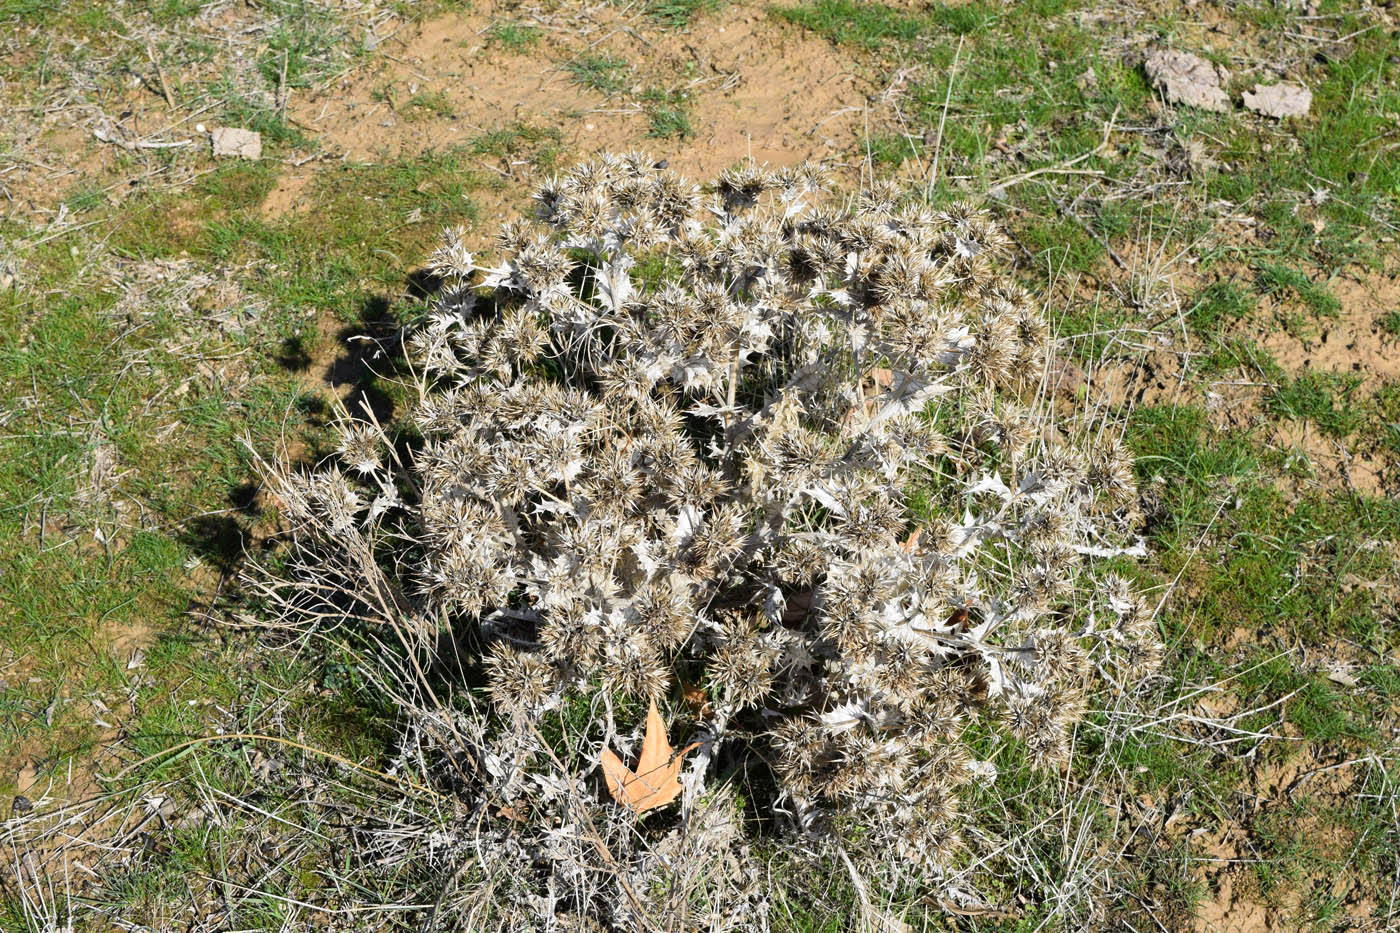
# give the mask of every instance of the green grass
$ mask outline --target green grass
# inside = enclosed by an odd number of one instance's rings
[[[562,138],[561,132],[551,127],[541,127],[531,124],[518,122],[487,131],[472,138],[467,145],[467,151],[474,155],[491,155],[501,157],[528,157],[534,164],[544,166],[552,165]]]
[[[156,22],[166,24],[177,23],[197,16],[205,4],[199,0],[149,0],[148,4],[153,18]]]
[[[1341,307],[1338,300],[1323,283],[1314,281],[1297,269],[1275,264],[1263,263],[1257,269],[1256,286],[1263,295],[1275,296],[1281,294],[1290,294],[1301,301],[1318,316],[1336,317]]]
[[[1204,287],[1195,294],[1186,312],[1189,323],[1196,330],[1205,333],[1214,333],[1220,328],[1246,319],[1254,312],[1255,304],[1251,296],[1232,281],[1222,280]]]
[[[101,187],[91,186],[81,186],[65,199],[64,204],[71,210],[78,213],[84,213],[106,204],[106,193]]]
[[[0,754],[8,761],[26,755],[43,777],[60,775],[66,757],[94,750],[103,730],[93,700],[117,710],[131,678],[150,678],[142,697],[181,681],[189,652],[160,650],[165,633],[180,628],[195,590],[187,570],[197,562],[217,564],[237,526],[223,517],[234,489],[249,473],[238,439],[246,433],[266,444],[279,435],[286,408],[297,391],[269,359],[259,387],[243,397],[215,382],[193,379],[177,397],[168,390],[192,376],[181,353],[165,349],[181,327],[172,320],[148,319],[134,338],[119,339],[131,324],[112,315],[115,293],[94,281],[80,295],[0,293],[0,319],[10,337],[0,344],[0,385],[25,385],[33,403],[17,414],[0,446],[0,553],[0,644],[23,659],[24,676],[9,680],[0,695]],[[40,281],[71,283],[78,272],[65,248],[39,256]],[[122,636],[144,630],[146,661],[130,669]],[[219,338],[211,334],[200,345],[215,354]]]
[[[908,160],[917,158],[922,148],[918,142],[903,134],[883,134],[873,136],[866,141],[867,155],[875,165],[885,167],[898,167]]]
[[[682,92],[652,88],[643,92],[641,96],[648,118],[648,133],[651,137],[661,139],[675,137],[684,140],[694,135],[694,130],[690,122],[687,96]]]
[[[1383,330],[1390,335],[1400,337],[1400,309],[1396,309],[1385,313],[1381,318],[1380,325]]]
[[[303,88],[333,70],[334,52],[354,47],[345,42],[341,21],[330,8],[305,0],[266,0],[265,7],[277,17],[276,26],[266,40],[266,48],[258,61],[259,69],[271,88]]]
[[[455,114],[449,98],[444,91],[424,91],[410,97],[406,105],[410,110],[410,114],[417,112],[442,118],[453,118]]]
[[[1361,414],[1352,401],[1352,396],[1360,381],[1357,377],[1308,370],[1280,386],[1268,399],[1267,406],[1269,411],[1279,417],[1310,422],[1328,436],[1341,438],[1354,432],[1361,423]]]
[[[280,111],[263,96],[251,93],[227,81],[220,81],[212,84],[208,90],[221,104],[221,122],[226,125],[249,129],[261,133],[265,146],[283,144],[295,147],[309,147],[310,141],[300,128],[286,121]]]
[[[978,3],[908,8],[834,0],[815,0],[773,8],[774,15],[836,42],[923,66],[926,75],[912,84],[904,108],[912,126],[938,126],[946,98],[950,115],[943,137],[943,162],[949,173],[972,174],[972,188],[985,188],[1002,175],[1051,165],[1092,149],[1103,126],[1116,111],[1120,125],[1145,115],[1151,95],[1140,70],[1101,53],[1102,45],[1068,15],[1079,4],[1039,3],[1015,17],[1002,17],[996,8]],[[1213,198],[1245,206],[1260,219],[1269,257],[1259,263],[1296,267],[1316,262],[1326,276],[1346,262],[1372,260],[1378,253],[1377,231],[1398,221],[1396,161],[1385,157],[1389,113],[1397,110],[1397,63],[1383,36],[1359,17],[1345,16],[1352,29],[1363,29],[1348,57],[1315,67],[1313,115],[1297,128],[1300,157],[1280,158],[1259,122],[1233,121],[1180,108],[1176,136],[1182,145],[1195,136],[1228,171],[1192,173],[1181,197],[1149,199],[1149,209]],[[1012,200],[1038,243],[1084,241],[1084,234],[1060,220],[1043,182],[1013,189]],[[1087,161],[1079,169],[1104,171],[1109,180],[1153,165],[1134,153],[1143,141],[1127,135],[1116,140],[1121,158]],[[1031,161],[997,172],[991,143],[1005,126],[1020,126]],[[1083,242],[1069,250],[1072,268],[1088,270],[1103,259],[1100,251]],[[1332,306],[1323,287],[1304,288],[1297,296],[1320,314]],[[1092,66],[1096,83],[1080,86],[1079,76]],[[963,44],[958,73],[951,70],[960,37]],[[1168,33],[1176,27],[1165,19],[1159,28]]]
[[[260,202],[274,179],[260,167],[228,169],[198,189],[196,198],[158,197],[127,207],[125,223],[112,239],[118,250],[145,258],[175,255],[184,252],[217,263],[255,263],[267,272],[250,275],[246,287],[287,312],[327,312],[346,323],[357,319],[376,294],[401,288],[414,263],[426,255],[444,225],[471,219],[477,211],[470,194],[479,184],[471,146],[397,162],[341,166],[318,175],[313,196],[318,209],[288,220],[268,221],[251,208]],[[385,256],[406,258],[388,263]]]
[[[774,15],[794,24],[810,30],[836,43],[874,49],[891,40],[913,40],[920,35],[926,24],[924,19],[879,3],[856,2],[852,0],[818,0],[818,2],[792,7],[778,7],[773,9]]]
[[[607,95],[616,93],[624,88],[627,80],[628,64],[624,59],[607,55],[594,55],[590,54],[565,62],[564,67],[577,85]]]
[[[0,22],[38,24],[46,23],[57,11],[55,7],[46,0],[0,0]]]
[[[1170,677],[1220,679],[1239,710],[1278,706],[1241,721],[1241,728],[1290,735],[1309,745],[1260,743],[1258,750],[1275,766],[1309,748],[1319,755],[1349,757],[1378,753],[1387,744],[1390,695],[1400,676],[1393,660],[1362,676],[1370,689],[1342,688],[1301,663],[1304,657],[1348,656],[1347,644],[1359,646],[1362,657],[1394,656],[1393,608],[1385,596],[1345,581],[1393,579],[1398,570],[1395,548],[1400,511],[1392,500],[1322,492],[1289,497],[1274,486],[1270,456],[1250,433],[1214,431],[1202,410],[1185,408],[1143,408],[1134,413],[1129,439],[1140,454],[1140,479],[1159,503],[1148,524],[1159,573],[1179,583],[1162,621],[1170,642],[1181,645],[1169,662]],[[1300,832],[1287,798],[1254,811],[1205,809],[1206,826],[1225,818],[1242,825],[1262,854],[1253,868],[1264,892],[1303,891],[1303,912],[1336,910],[1330,892],[1312,889],[1312,879],[1346,878],[1353,892],[1365,891],[1377,860],[1358,857],[1356,848],[1375,844],[1376,825],[1344,814],[1346,797],[1329,797],[1325,810],[1311,813],[1315,826],[1336,827],[1326,852],[1315,846],[1316,829]],[[1211,757],[1178,750],[1175,757],[1131,761],[1158,788],[1176,788],[1198,799],[1228,802],[1237,787],[1249,786],[1249,772],[1221,770]],[[1239,645],[1232,654],[1214,647],[1232,636]]]
[[[187,609],[212,583],[189,572],[201,565],[217,576],[237,563],[250,519],[237,511],[252,477],[241,437],[267,451],[308,417],[299,378],[280,361],[289,342],[310,346],[323,339],[307,322],[323,314],[351,323],[374,311],[379,295],[398,294],[415,258],[423,256],[443,224],[472,217],[474,181],[467,150],[383,165],[343,167],[320,175],[312,195],[316,209],[292,221],[267,221],[258,209],[276,180],[277,165],[269,161],[221,165],[183,192],[138,197],[116,209],[83,188],[69,198],[75,209],[103,220],[101,235],[115,255],[129,262],[158,259],[267,268],[240,279],[241,288],[267,302],[253,329],[233,334],[192,329],[192,321],[162,310],[160,285],[138,304],[140,326],[113,312],[119,293],[61,239],[28,256],[26,290],[0,292],[0,385],[21,387],[29,399],[0,442],[0,645],[26,659],[23,678],[8,678],[0,696],[0,754],[32,761],[42,777],[69,757],[96,751],[102,732],[89,698],[119,710],[128,680],[144,677],[142,718],[129,726],[134,749],[145,754],[206,731],[207,702],[228,702],[240,689],[230,664],[209,664],[207,638],[185,634]],[[206,355],[251,367],[245,379],[200,377],[190,361]],[[146,660],[130,673],[115,640],[140,627]],[[109,462],[113,486],[93,486],[92,462]],[[511,137],[538,141],[552,137],[516,130]]]
[[[728,0],[651,0],[646,7],[647,15],[660,26],[671,29],[677,29],[689,26],[701,12],[711,12],[723,6]]]
[[[502,21],[491,24],[486,33],[488,44],[518,54],[529,50],[537,45],[541,38],[540,30],[535,27],[512,21]]]

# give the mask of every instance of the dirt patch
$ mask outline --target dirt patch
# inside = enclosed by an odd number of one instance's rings
[[[745,158],[777,165],[837,159],[856,146],[869,104],[870,83],[857,61],[826,42],[778,22],[751,6],[735,4],[686,31],[639,31],[641,20],[621,18],[606,8],[589,14],[598,34],[552,31],[527,54],[490,47],[482,36],[494,20],[490,9],[438,19],[409,28],[384,43],[372,63],[346,73],[333,85],[293,99],[289,114],[294,123],[335,156],[355,161],[386,161],[467,144],[482,148],[479,163],[510,181],[521,181],[529,166],[484,144],[487,135],[517,126],[557,136],[560,145],[572,153],[644,150],[668,161],[673,169],[700,181]],[[619,62],[613,75],[619,86],[610,94],[580,86],[568,66],[589,57]],[[271,215],[297,210],[310,170],[287,170],[263,208]],[[668,94],[689,123],[689,134],[654,137],[651,114],[656,94]]]
[[[1222,322],[1218,336],[1261,351],[1257,367],[1242,359],[1238,367],[1203,378],[1197,367],[1216,342],[1216,335],[1194,335],[1183,316],[1191,311],[1190,296],[1216,281],[1235,281],[1242,291],[1251,293],[1253,273],[1247,266],[1215,265],[1206,276],[1183,264],[1151,274],[1159,294],[1148,304],[1157,325],[1120,341],[1098,367],[1063,362],[1051,375],[1056,396],[1071,408],[1088,402],[1112,408],[1182,404],[1203,407],[1217,431],[1267,429],[1266,441],[1289,461],[1290,482],[1298,489],[1318,487],[1370,496],[1385,496],[1400,486],[1400,463],[1392,450],[1375,441],[1368,425],[1350,437],[1331,436],[1306,419],[1279,418],[1266,404],[1283,383],[1310,371],[1345,377],[1355,384],[1349,395],[1359,402],[1400,381],[1400,337],[1390,331],[1386,317],[1400,309],[1400,276],[1393,271],[1349,270],[1326,284],[1328,293],[1337,299],[1338,309],[1333,316],[1320,316],[1297,296],[1284,292],[1260,298],[1251,315],[1239,322]],[[1064,289],[1063,302],[1088,302],[1106,287],[1126,297],[1132,286],[1106,264],[1095,283]],[[1266,359],[1277,365],[1283,377],[1272,374]],[[1133,244],[1123,244],[1121,254],[1132,255]]]
[[[1261,335],[1259,342],[1289,372],[1311,369],[1341,374],[1356,374],[1367,382],[1400,379],[1400,337],[1383,328],[1382,320],[1386,314],[1400,310],[1400,277],[1384,274],[1357,274],[1337,278],[1328,283],[1328,290],[1341,302],[1338,318],[1319,320],[1316,335],[1299,338],[1278,330]]]
[[[1294,422],[1274,425],[1273,445],[1290,456],[1301,458],[1304,475],[1328,489],[1342,489],[1369,496],[1384,496],[1391,481],[1392,466],[1388,457],[1376,456],[1350,449],[1344,440],[1324,434],[1307,424]]]
[[[1355,379],[1352,395],[1360,400],[1384,386],[1400,381],[1400,339],[1382,324],[1386,315],[1400,309],[1400,279],[1393,274],[1354,272],[1327,282],[1328,291],[1339,301],[1337,316],[1316,318],[1306,334],[1294,335],[1277,326],[1253,337],[1291,377],[1311,370]],[[1345,489],[1372,496],[1385,495],[1397,481],[1395,457],[1383,449],[1361,448],[1356,444],[1326,435],[1307,423],[1278,424],[1274,443],[1282,450],[1296,452],[1305,457],[1318,481],[1328,487]],[[1270,301],[1263,306],[1261,318],[1279,320],[1292,309],[1290,302]]]
[[[110,651],[114,659],[126,670],[133,670],[143,665],[145,648],[155,640],[155,632],[148,624],[136,623],[109,634],[110,644]]]
[[[1194,930],[1198,933],[1267,933],[1290,928],[1280,925],[1276,913],[1242,893],[1236,893],[1234,875],[1225,873],[1214,896],[1199,905]]]
[[[789,165],[806,159],[827,160],[853,146],[858,140],[870,86],[860,74],[857,64],[830,44],[778,25],[765,17],[735,9],[712,29],[700,30],[688,39],[672,39],[666,54],[675,61],[692,54],[703,72],[709,70],[724,78],[716,87],[702,88],[695,105],[696,138],[670,157],[677,170],[698,177],[710,177],[725,167],[748,158],[777,165]]]
[[[292,172],[279,175],[273,188],[265,197],[260,205],[261,215],[268,219],[295,213],[304,203],[304,193],[313,178],[310,172]]]
[[[1241,809],[1214,827],[1199,827],[1191,833],[1191,851],[1199,866],[1195,878],[1210,885],[1212,893],[1198,904],[1193,929],[1197,933],[1257,933],[1311,929],[1302,912],[1301,891],[1290,889],[1277,891],[1266,900],[1250,867],[1259,860],[1253,824],[1286,811],[1291,830],[1316,856],[1341,859],[1358,840],[1324,812],[1353,802],[1369,762],[1319,757],[1317,747],[1304,744],[1287,758],[1270,758],[1254,768],[1248,782],[1249,791],[1237,801]],[[1369,929],[1377,906],[1367,891],[1358,889],[1354,878],[1344,871],[1312,880],[1316,890],[1324,890],[1338,904],[1340,915],[1355,923],[1346,929]],[[1305,801],[1310,804],[1297,816],[1291,808]],[[1286,725],[1281,732],[1297,738]]]

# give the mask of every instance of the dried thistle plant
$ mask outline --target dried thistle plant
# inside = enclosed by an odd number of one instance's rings
[[[498,263],[481,265],[452,230],[430,261],[443,286],[427,319],[404,339],[418,397],[410,418],[421,440],[404,460],[379,425],[345,421],[336,464],[273,476],[297,540],[285,577],[267,587],[289,611],[329,623],[351,619],[399,638],[398,660],[383,682],[417,724],[404,756],[445,748],[461,777],[455,791],[486,810],[493,844],[471,846],[472,857],[535,883],[517,906],[551,929],[577,915],[626,926],[644,917],[656,873],[694,871],[675,856],[733,869],[671,888],[712,905],[712,928],[743,928],[761,902],[734,803],[718,774],[740,760],[771,773],[776,791],[749,803],[807,832],[858,826],[863,843],[932,880],[967,853],[959,807],[964,785],[996,777],[970,750],[969,732],[987,726],[1020,743],[1034,766],[1056,769],[1070,759],[1070,735],[1091,691],[1133,692],[1161,653],[1150,614],[1127,582],[1095,564],[1128,553],[1137,500],[1129,453],[1105,426],[1056,420],[1043,396],[1047,327],[1029,297],[1006,276],[1006,240],[986,214],[965,204],[935,212],[882,185],[830,204],[817,169],[734,168],[703,190],[635,154],[586,162],[537,191],[537,217],[502,228]],[[709,701],[688,720],[701,749],[688,762],[680,816],[649,817],[644,830],[604,793],[600,756],[619,737],[614,707],[665,699],[698,677]],[[440,698],[450,688],[428,671],[435,648],[466,632],[482,639],[489,708],[467,714]],[[545,736],[550,715],[568,727]]]

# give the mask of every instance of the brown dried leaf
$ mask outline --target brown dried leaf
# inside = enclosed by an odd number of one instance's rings
[[[672,802],[679,794],[682,788],[678,778],[684,754],[699,745],[694,743],[677,753],[673,750],[666,736],[666,727],[653,700],[647,714],[647,725],[636,772],[629,770],[611,749],[603,749],[600,760],[608,790],[614,800],[639,814]]]
[[[712,713],[712,709],[707,692],[701,684],[692,684],[682,681],[680,685],[684,702],[691,713],[698,718],[704,719]]]

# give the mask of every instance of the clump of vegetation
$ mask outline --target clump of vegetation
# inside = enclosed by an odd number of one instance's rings
[[[628,64],[624,59],[607,55],[586,55],[568,62],[564,66],[576,84],[584,88],[608,95],[616,93],[625,87]]]
[[[295,538],[281,576],[262,585],[290,621],[362,628],[397,646],[373,674],[405,716],[402,762],[423,762],[470,817],[437,833],[433,858],[469,862],[476,877],[454,908],[477,924],[555,923],[566,912],[629,930],[678,918],[711,929],[748,929],[767,901],[748,823],[775,828],[770,837],[892,865],[956,903],[982,903],[970,889],[986,843],[964,835],[963,801],[997,782],[997,767],[977,753],[995,733],[1036,770],[1069,763],[1072,732],[1096,690],[1130,698],[1153,674],[1161,652],[1151,614],[1108,560],[1137,552],[1129,540],[1140,519],[1130,453],[1104,426],[1052,420],[1040,403],[1047,330],[1029,296],[1004,276],[1005,237],[978,209],[901,206],[896,188],[878,186],[841,205],[826,205],[817,169],[734,168],[703,192],[639,154],[587,162],[537,191],[538,219],[504,226],[500,262],[480,264],[453,230],[430,263],[443,287],[427,319],[404,338],[416,399],[408,437],[393,438],[375,422],[346,421],[336,460],[310,472],[275,470],[272,478]]]
[[[1264,295],[1273,295],[1283,292],[1292,292],[1318,316],[1336,317],[1341,308],[1340,302],[1327,287],[1325,283],[1315,282],[1296,269],[1281,265],[1265,263],[1260,265],[1258,273],[1258,287]]]
[[[714,11],[724,4],[725,0],[651,0],[646,9],[648,16],[661,26],[674,29],[686,27],[702,12]]]
[[[540,29],[529,25],[511,21],[501,21],[491,25],[486,34],[489,44],[501,47],[516,53],[524,52],[535,46],[541,39]]]
[[[1226,325],[1245,319],[1254,309],[1254,303],[1250,295],[1230,280],[1222,280],[1207,285],[1196,293],[1192,306],[1187,313],[1192,327],[1201,333],[1214,333]]]
[[[1381,317],[1380,324],[1381,328],[1390,335],[1396,336],[1400,336],[1400,310],[1393,310],[1388,312]]]
[[[694,129],[690,121],[687,98],[684,92],[652,88],[642,93],[642,99],[645,103],[649,124],[648,135],[655,138],[677,137],[688,140],[694,133]]]

